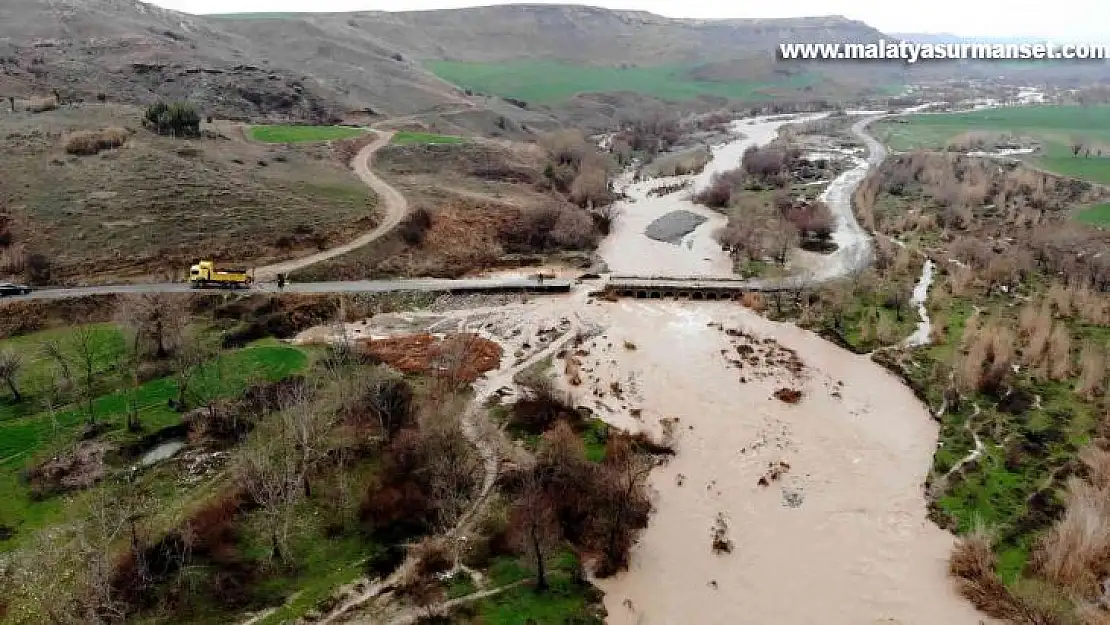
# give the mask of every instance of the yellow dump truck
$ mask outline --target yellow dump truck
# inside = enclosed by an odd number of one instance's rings
[[[202,260],[191,266],[189,280],[192,288],[218,287],[233,288],[247,287],[254,281],[246,269],[217,268],[214,262],[209,260]]]

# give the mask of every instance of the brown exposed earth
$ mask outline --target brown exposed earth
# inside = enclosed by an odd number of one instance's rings
[[[501,361],[502,349],[497,343],[473,334],[461,333],[440,338],[427,334],[423,334],[366,340],[361,343],[361,348],[366,354],[408,374],[416,373],[446,376],[457,382],[473,382],[485,373],[498,368]]]

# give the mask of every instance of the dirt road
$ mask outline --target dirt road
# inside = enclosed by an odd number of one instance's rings
[[[383,147],[389,145],[394,135],[393,131],[375,130],[378,135],[377,139],[359,151],[352,161],[352,167],[359,178],[377,194],[384,212],[383,220],[372,230],[345,244],[307,256],[262,267],[256,268],[254,277],[257,282],[273,282],[279,273],[287,274],[345,254],[367,245],[388,233],[402,221],[408,212],[408,203],[401,193],[373,173],[372,168],[373,154]]]

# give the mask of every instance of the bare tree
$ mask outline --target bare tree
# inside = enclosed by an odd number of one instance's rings
[[[176,401],[176,409],[184,412],[190,404],[189,399],[196,394],[193,386],[205,364],[214,359],[219,363],[219,349],[205,342],[203,337],[194,332],[185,332],[180,345],[174,355],[174,366],[178,395]],[[220,376],[216,375],[216,381],[217,385]]]
[[[306,391],[302,389],[290,393],[280,400],[281,433],[288,440],[286,445],[294,456],[297,463],[297,472],[300,476],[305,497],[310,497],[312,492],[310,480],[316,465],[327,457],[330,449],[327,443],[329,437],[337,421],[337,413],[314,404]]]
[[[457,333],[444,339],[435,355],[432,365],[434,370],[438,372],[437,381],[437,393],[438,397],[456,396],[466,388],[471,381],[470,360],[478,354],[478,344],[482,337],[474,333]]]
[[[548,587],[546,561],[552,551],[558,547],[561,537],[561,531],[556,514],[556,508],[535,470],[526,472],[521,492],[512,505],[509,523],[511,540],[526,553],[536,572],[536,588],[542,591]]]
[[[776,263],[782,266],[786,264],[790,251],[800,244],[800,236],[796,227],[784,220],[779,220],[767,230],[767,246]]]
[[[94,491],[75,512],[75,519],[37,537],[32,545],[14,556],[10,592],[6,598],[27,622],[50,623],[56,625],[105,625],[123,622],[129,607],[113,591],[112,581],[115,571],[115,546],[130,534],[144,511],[145,499],[117,489],[103,488]]]
[[[127,330],[136,346],[145,354],[162,360],[171,355],[181,341],[188,315],[185,299],[168,294],[141,294],[127,297],[123,300],[117,312],[117,318],[122,326]]]
[[[482,474],[482,458],[462,434],[460,421],[456,414],[442,416],[437,424],[425,424],[422,444],[424,448],[422,454],[425,461],[425,480],[430,486],[432,500],[435,506],[439,525],[444,529],[451,527],[470,504],[473,496],[480,483]]]
[[[0,379],[4,380],[8,387],[12,396],[16,402],[22,401],[22,396],[19,391],[16,379],[23,363],[21,354],[15,350],[9,349],[0,350]]]
[[[646,480],[655,463],[650,457],[636,451],[627,437],[619,436],[610,439],[602,469],[601,483],[605,489],[605,496],[600,498],[603,504],[596,513],[602,530],[602,549],[603,561],[598,575],[613,573],[627,564],[628,551],[631,546],[634,527],[637,520],[645,522],[651,506],[646,489]]]
[[[412,389],[402,375],[387,367],[383,366],[374,369],[369,374],[364,387],[360,389],[361,397],[369,406],[371,411],[378,421],[380,429],[388,442],[410,421],[413,395]]]
[[[240,454],[236,476],[259,508],[270,539],[270,558],[286,563],[292,562],[292,555],[288,547],[288,540],[292,530],[295,517],[295,508],[303,493],[304,476],[301,472],[301,461],[290,444],[290,439],[279,432],[259,432],[252,442],[243,448]]]
[[[94,401],[96,394],[96,374],[102,346],[96,328],[90,325],[78,325],[72,329],[69,338],[68,352],[73,355],[73,359],[79,370],[82,396],[84,400],[87,421],[89,425],[95,424],[96,420]]]
[[[40,346],[41,352],[44,357],[54,363],[58,373],[59,382],[67,386],[72,384],[72,377],[69,358],[61,344],[57,341],[45,341]]]

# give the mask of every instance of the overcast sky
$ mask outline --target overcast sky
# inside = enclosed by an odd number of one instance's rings
[[[639,9],[671,17],[725,18],[792,17],[837,14],[864,21],[885,32],[922,32],[993,36],[1028,36],[1075,40],[1110,40],[1110,0],[774,0],[761,2],[728,0],[596,0],[578,3],[622,9]],[[301,0],[153,0],[154,4],[191,13],[388,10],[420,10],[503,3],[492,0]]]

